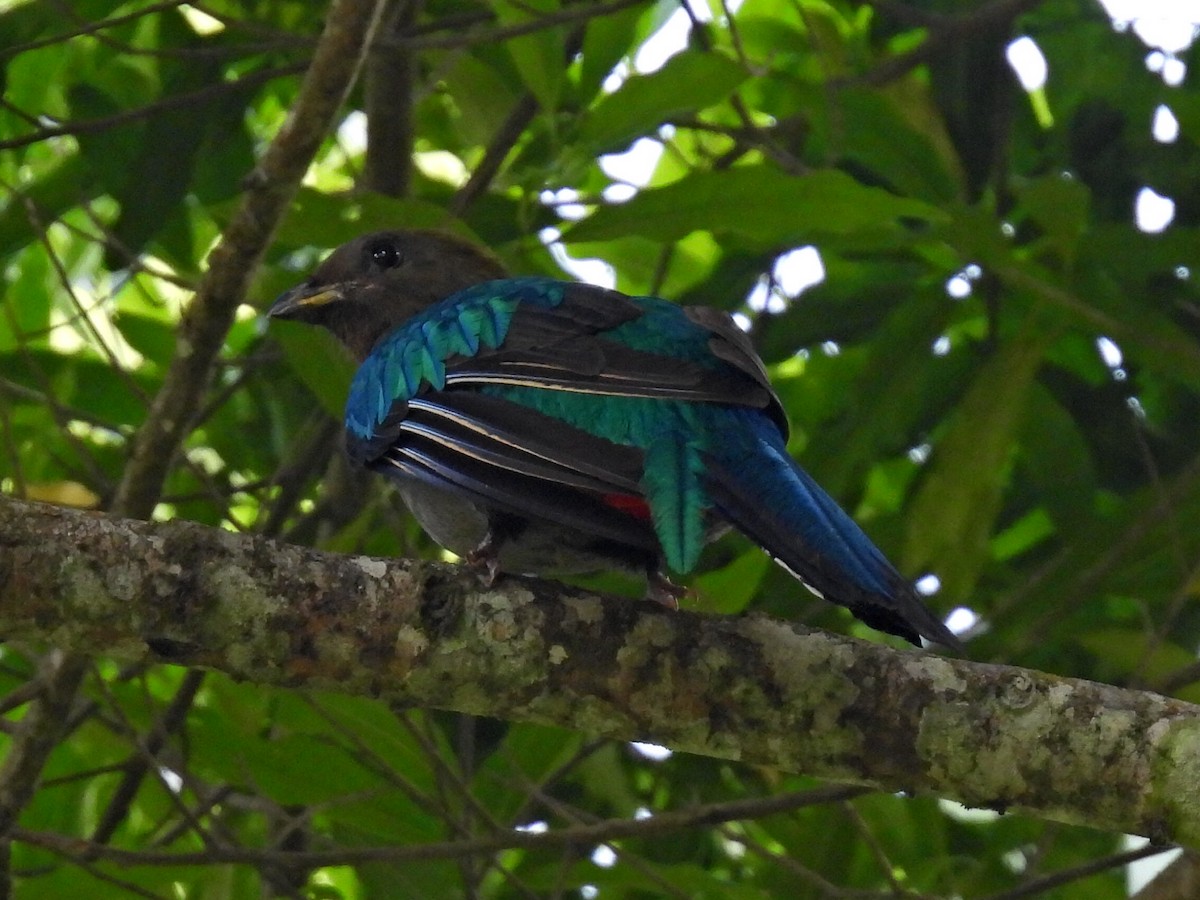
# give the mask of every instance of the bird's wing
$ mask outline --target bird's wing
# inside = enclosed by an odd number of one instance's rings
[[[480,286],[435,306],[401,326],[378,345],[356,375],[347,409],[348,450],[358,461],[385,471],[449,486],[474,499],[639,546],[657,546],[642,478],[648,435],[633,435],[628,421],[621,435],[590,426],[592,420],[578,415],[581,407],[615,420],[626,419],[624,399],[657,399],[703,401],[760,408],[777,403],[763,374],[760,380],[710,349],[729,341],[718,330],[688,317],[680,308],[652,298],[633,298],[599,288],[540,279],[513,279]]]
[[[522,301],[515,309],[502,344],[493,350],[476,353],[447,367],[447,384],[499,384],[534,387],[613,396],[679,399],[772,409],[772,416],[781,422],[783,417],[764,370],[747,337],[726,313],[710,309],[681,307],[656,298],[634,298],[599,287],[558,282],[563,286],[561,300],[554,305]]]
[[[658,544],[638,485],[643,457],[637,449],[612,443],[537,412],[496,397],[453,389],[441,391],[426,391],[396,409],[375,441],[376,451],[364,462],[381,473],[413,478],[452,489],[476,503],[501,508],[520,515],[548,520],[619,543],[643,548],[654,558]],[[360,453],[369,446],[348,437],[351,454]]]

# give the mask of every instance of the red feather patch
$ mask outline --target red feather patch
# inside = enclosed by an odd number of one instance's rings
[[[649,521],[651,517],[650,507],[644,499],[635,495],[621,494],[604,494],[601,499],[607,505],[631,516],[642,520]]]

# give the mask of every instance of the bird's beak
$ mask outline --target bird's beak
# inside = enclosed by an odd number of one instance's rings
[[[291,318],[301,315],[306,311],[342,299],[342,294],[337,286],[316,286],[308,284],[301,284],[279,296],[268,310],[267,315],[273,318]]]

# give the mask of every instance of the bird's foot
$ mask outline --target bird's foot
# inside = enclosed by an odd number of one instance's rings
[[[499,558],[498,549],[491,533],[473,550],[466,554],[465,561],[476,573],[483,587],[488,588],[493,586],[499,573]]]
[[[662,571],[653,571],[648,574],[646,599],[651,600],[673,611],[678,611],[680,599],[687,596],[689,592],[686,587],[674,584]]]

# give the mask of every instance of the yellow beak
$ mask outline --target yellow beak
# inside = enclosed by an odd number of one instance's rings
[[[317,287],[307,284],[301,284],[280,295],[268,310],[267,315],[273,318],[287,318],[295,316],[305,310],[324,305],[342,299],[342,294],[338,287]]]

